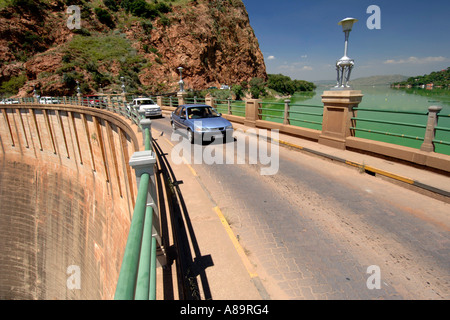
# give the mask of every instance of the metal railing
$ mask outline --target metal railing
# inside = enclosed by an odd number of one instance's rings
[[[427,128],[430,111],[407,111],[387,110],[371,108],[364,108],[358,107],[353,109],[358,114],[351,118],[352,124],[350,128],[353,136],[391,143],[416,148],[421,148],[422,143],[425,139],[425,135]],[[447,122],[440,125],[435,125],[432,129],[435,133],[435,137],[433,137],[432,142],[439,145],[436,152],[450,154],[450,150],[445,146],[450,146],[450,141],[446,140],[450,131],[450,122],[444,118],[450,119],[450,115],[440,115],[438,110],[436,113],[436,123]]]
[[[237,100],[232,100],[231,98],[227,98],[229,99],[221,100],[219,99],[215,100],[215,105],[217,110],[223,114],[234,115],[238,116],[245,117],[245,101]]]
[[[261,106],[259,110],[258,116],[263,120],[303,127],[319,130],[322,128],[323,105],[291,104],[291,100],[287,99],[284,103],[278,102],[261,102]]]
[[[155,155],[152,149],[151,138],[151,121],[142,117],[140,124],[143,133],[145,150],[143,151],[134,153],[130,160],[130,165],[135,169],[138,183],[138,191],[134,210],[126,246],[123,258],[115,294],[115,300],[156,300],[156,284],[157,250],[161,245],[161,241],[159,229],[159,222],[156,205],[157,201],[156,187],[154,180],[154,169],[156,161]]]

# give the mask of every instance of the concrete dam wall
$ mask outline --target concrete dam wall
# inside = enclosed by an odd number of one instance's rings
[[[0,126],[0,299],[113,299],[132,215],[136,193],[136,181],[133,170],[128,165],[129,159],[134,152],[139,150],[137,127],[131,125],[130,121],[113,113],[99,109],[75,106],[30,104],[21,106],[1,105]]]

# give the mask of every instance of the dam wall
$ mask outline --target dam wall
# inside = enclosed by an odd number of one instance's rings
[[[109,111],[79,106],[30,104],[26,105],[2,105],[0,119],[0,299],[113,299],[132,216],[137,191],[135,174],[128,164],[131,155],[139,149],[137,126],[132,125],[131,121]]]

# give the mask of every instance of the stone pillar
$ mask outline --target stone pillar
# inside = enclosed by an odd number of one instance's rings
[[[215,108],[215,99],[212,97],[206,97],[205,100],[205,104],[211,106],[213,108]]]
[[[187,95],[188,94],[184,91],[180,91],[177,93],[178,101],[178,105],[180,106],[185,104],[185,98]]]
[[[443,108],[439,106],[430,106],[428,109],[428,118],[427,125],[425,133],[424,141],[420,148],[420,150],[428,152],[434,152],[434,145],[433,141],[435,137],[435,126],[436,128],[438,118],[437,115],[440,111]]]
[[[163,98],[162,96],[158,96],[156,97],[157,101],[157,105],[161,107],[163,106]]]
[[[256,120],[260,119],[259,113],[260,105],[262,101],[259,99],[250,99],[246,101],[245,110],[245,116],[244,125],[247,126],[252,127],[256,127]]]
[[[362,100],[363,95],[360,90],[335,90],[330,91],[325,91],[322,96],[322,101],[324,104],[322,127],[322,131],[318,143],[341,149],[345,149],[346,141],[346,137],[351,136],[351,132],[350,128],[352,123],[351,118],[356,116],[356,112],[353,108],[357,107]]]

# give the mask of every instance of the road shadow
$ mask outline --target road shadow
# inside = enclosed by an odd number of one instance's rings
[[[166,235],[163,239],[163,244],[167,251],[167,267],[163,268],[164,300],[174,300],[172,276],[172,266],[174,262],[176,266],[178,294],[181,300],[201,300],[201,296],[197,279],[199,275],[201,282],[202,290],[205,300],[211,300],[212,297],[205,269],[214,265],[211,255],[202,255],[199,247],[186,205],[179,186],[184,182],[177,179],[168,161],[167,156],[159,146],[156,139],[152,139],[153,149],[157,158],[157,171],[155,175],[158,192],[162,234]],[[168,217],[170,217],[170,223],[173,241],[173,246],[169,242],[169,224]]]

